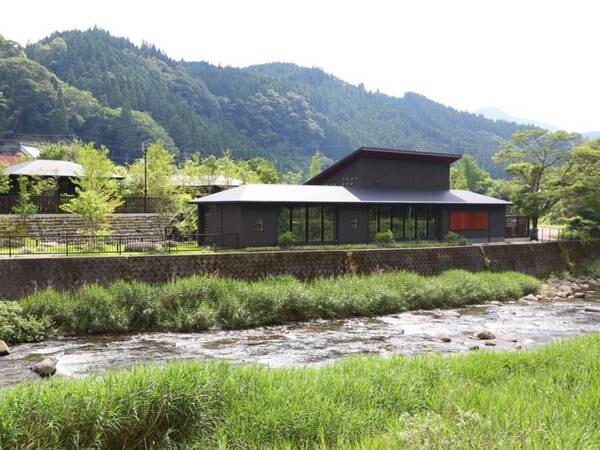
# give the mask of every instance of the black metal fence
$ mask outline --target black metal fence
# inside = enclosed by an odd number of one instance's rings
[[[566,240],[577,240],[600,239],[600,231],[598,230],[585,229],[581,230],[572,230],[561,228],[541,227],[536,229],[531,229],[531,239],[542,242]]]
[[[505,238],[527,238],[530,236],[529,223],[528,216],[523,215],[519,216],[515,215],[506,215],[505,232]]]
[[[170,236],[146,235],[121,235],[99,236],[68,234],[36,236],[10,235],[0,236],[0,255],[10,256],[25,255],[71,255],[94,254],[160,253],[165,253],[214,251],[218,249],[238,248],[238,233],[216,235],[212,234],[192,235],[175,239]]]
[[[134,197],[124,197],[122,205],[115,210],[115,213],[156,213],[158,210],[158,199],[154,198]],[[69,201],[74,196],[64,195],[59,196],[32,196],[31,200],[37,209],[38,213],[43,214],[61,214],[65,212],[60,207]],[[0,195],[0,214],[10,214],[17,203],[18,197],[15,195]]]

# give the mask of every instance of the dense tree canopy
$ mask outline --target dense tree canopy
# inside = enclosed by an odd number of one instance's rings
[[[438,104],[416,94],[407,93],[402,99],[366,91],[362,85],[352,86],[316,68],[308,69],[289,64],[270,64],[241,68],[219,67],[204,63],[174,61],[150,44],[136,46],[127,40],[114,37],[101,29],[56,33],[26,48],[27,59],[19,46],[4,39],[0,43],[0,133],[71,134],[111,147],[111,159],[118,162],[134,160],[140,156],[141,142],[161,141],[170,150],[178,150],[180,159],[195,153],[220,155],[228,148],[238,160],[261,157],[273,160],[279,169],[300,171],[308,176],[308,163],[314,149],[319,148],[325,157],[337,160],[363,144],[445,152],[468,153],[496,177],[502,174],[502,168],[491,165],[488,158],[519,128],[515,123],[496,122]]]

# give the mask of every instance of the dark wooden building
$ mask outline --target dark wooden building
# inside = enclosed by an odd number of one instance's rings
[[[505,218],[508,202],[468,191],[450,189],[449,170],[452,163],[460,159],[461,155],[362,147],[302,185],[245,185],[194,200],[198,205],[200,234],[235,236],[235,245],[240,247],[275,245],[281,232],[292,231],[296,243],[351,243],[370,242],[378,231],[391,230],[396,240],[442,240],[448,231],[453,231],[475,242],[503,241],[505,237]]]

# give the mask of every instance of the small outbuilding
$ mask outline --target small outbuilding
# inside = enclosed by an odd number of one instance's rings
[[[468,191],[450,189],[450,165],[460,159],[461,155],[366,147],[362,147],[301,185],[248,184],[192,200],[198,205],[199,238],[203,243],[205,235],[220,236],[220,241],[239,247],[276,245],[281,234],[291,230],[296,244],[359,243],[372,241],[376,232],[390,230],[396,240],[442,240],[450,230],[476,242],[504,241],[505,236],[505,219],[508,202]]]

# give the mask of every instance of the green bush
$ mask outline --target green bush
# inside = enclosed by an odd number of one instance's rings
[[[457,245],[461,246],[468,245],[470,242],[463,236],[457,233],[452,231],[448,231],[444,238],[447,243],[451,245]]]
[[[291,231],[287,231],[283,233],[281,233],[278,237],[278,243],[280,247],[289,247],[294,241],[294,235]]]
[[[38,318],[24,314],[20,305],[15,302],[10,302],[0,301],[0,339],[10,344],[14,344],[30,342],[36,342],[43,341],[47,337],[50,330],[50,324],[44,315]]]
[[[374,241],[380,244],[386,244],[394,242],[394,237],[392,231],[388,229],[389,230],[380,231],[375,233],[374,236]]]
[[[600,277],[600,259],[596,259],[590,266],[589,268],[589,272],[592,276],[596,277]]]

